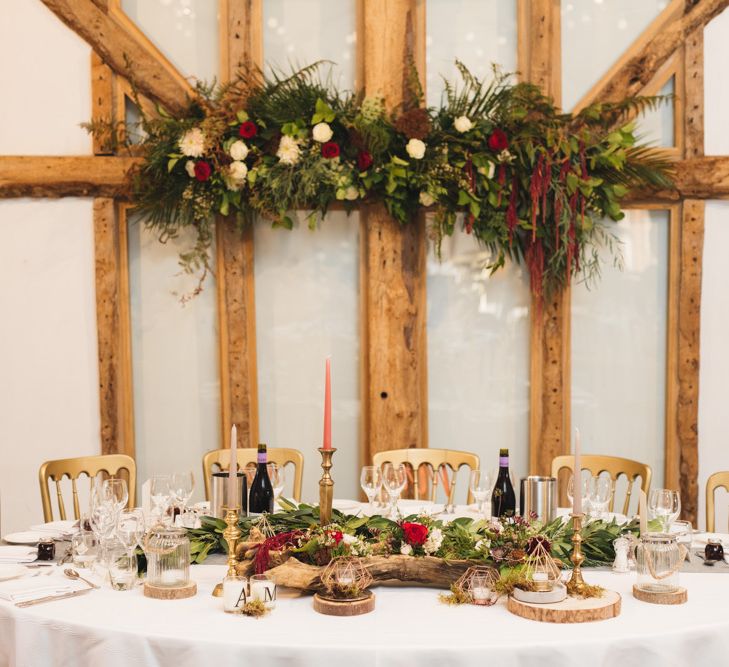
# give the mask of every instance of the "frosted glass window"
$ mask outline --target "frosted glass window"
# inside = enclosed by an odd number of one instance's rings
[[[570,110],[588,92],[661,12],[668,5],[668,0],[565,0],[561,5],[562,95],[563,109]]]
[[[471,451],[480,455],[484,469],[498,468],[498,448],[509,447],[512,470],[518,478],[528,473],[530,295],[527,270],[511,262],[491,276],[486,268],[491,256],[470,235],[458,230],[452,237],[443,239],[440,262],[431,248],[427,264],[429,437],[429,447]]]
[[[130,219],[128,234],[136,459],[140,485],[153,474],[192,470],[195,477],[194,500],[203,500],[202,457],[206,451],[220,447],[220,404],[217,301],[214,276],[208,275],[203,292],[183,306],[179,297],[192,291],[197,282],[195,276],[181,275],[177,253],[191,246],[192,234],[185,234],[162,245],[154,234]]]
[[[356,64],[356,0],[341,0],[324,2],[320,0],[266,0],[263,4],[263,34],[264,56],[266,64],[288,72],[321,60],[328,60],[337,65],[333,68],[334,83],[348,90],[356,88],[355,76]],[[326,65],[321,72],[326,72]]]
[[[629,210],[624,220],[614,225],[613,230],[622,243],[624,270],[613,268],[607,255],[601,278],[590,291],[582,283],[572,288],[572,426],[580,428],[584,453],[620,456],[650,464],[653,472],[652,486],[660,488],[664,475],[667,311],[668,279],[669,215],[667,211]]]
[[[192,76],[202,80],[211,81],[218,75],[220,56],[218,26],[218,3],[214,0],[121,0],[122,9],[185,77]]]
[[[359,388],[359,227],[358,214],[346,215],[343,211],[328,214],[318,231],[309,231],[301,213],[294,230],[272,229],[263,221],[255,227],[255,281],[260,440],[272,447],[300,448],[305,458],[302,500],[318,501],[318,480],[321,475],[319,448],[322,442],[325,358],[332,356],[332,440],[337,450],[333,472],[336,498],[355,498],[359,492],[359,455],[358,440],[360,411]]]
[[[661,104],[658,108],[646,112],[638,119],[638,134],[642,140],[656,146],[669,147],[675,146],[674,119],[674,103],[672,99]],[[672,76],[658,93],[662,95],[674,95],[675,80]]]
[[[426,0],[426,77],[427,101],[429,106],[439,105],[443,88],[443,76],[452,83],[461,79],[454,65],[456,58],[464,63],[472,73],[480,78],[490,77],[492,64],[498,64],[507,72],[515,72],[517,67],[517,31],[516,0]]]

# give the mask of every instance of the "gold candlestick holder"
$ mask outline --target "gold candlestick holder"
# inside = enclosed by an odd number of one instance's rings
[[[320,525],[324,526],[328,525],[331,521],[334,482],[331,476],[330,471],[332,464],[332,458],[336,448],[327,449],[319,448],[322,457],[322,461],[321,465],[323,473],[319,483],[320,488],[319,501]]]
[[[573,535],[571,539],[573,546],[573,551],[570,557],[573,567],[572,574],[570,579],[567,584],[567,591],[572,594],[583,595],[587,585],[582,577],[581,566],[585,559],[582,549],[582,539],[581,535],[582,521],[584,514],[572,514],[571,516],[573,520]]]
[[[223,534],[228,546],[228,568],[226,576],[236,576],[236,571],[235,566],[236,562],[236,558],[235,554],[237,542],[241,535],[241,531],[238,527],[238,522],[240,506],[230,507],[224,507],[226,527]],[[216,597],[223,597],[223,583],[219,582],[214,588],[212,595]]]

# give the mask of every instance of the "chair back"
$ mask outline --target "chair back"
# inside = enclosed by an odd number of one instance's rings
[[[388,462],[395,464],[405,464],[408,476],[408,487],[412,488],[414,498],[435,501],[438,485],[442,484],[448,503],[452,503],[455,496],[457,473],[461,467],[466,466],[472,471],[480,468],[480,459],[476,454],[455,450],[423,448],[406,448],[389,450],[378,452],[373,455],[373,465],[382,466]],[[469,488],[467,494],[467,503],[473,503],[473,498]],[[431,487],[428,495],[428,486]]]
[[[90,456],[47,461],[39,469],[39,479],[44,518],[46,522],[53,521],[53,513],[49,488],[49,481],[54,482],[60,519],[64,521],[67,517],[61,486],[62,477],[68,477],[71,482],[72,492],[73,514],[75,519],[80,519],[80,514],[77,481],[82,474],[86,474],[91,481],[100,472],[106,473],[110,477],[125,476],[128,486],[129,498],[127,507],[135,507],[136,475],[136,465],[134,459],[129,456],[121,454]],[[126,474],[119,475],[120,471]]]
[[[294,468],[293,497],[295,501],[300,501],[302,484],[304,460],[303,454],[298,449],[282,448],[268,448],[268,461],[276,464],[281,468],[288,464],[292,464]],[[209,451],[203,457],[203,471],[206,499],[210,499],[211,474],[215,471],[228,471],[230,464],[230,449],[226,448]],[[257,448],[238,448],[237,453],[237,459],[239,470],[251,465],[257,465]]]
[[[647,494],[650,487],[652,471],[649,465],[625,458],[599,455],[581,455],[581,465],[583,470],[589,470],[593,476],[597,476],[604,472],[608,473],[613,483],[613,490],[617,480],[621,475],[625,475],[628,483],[622,513],[627,515],[629,508],[631,496],[636,479],[641,477],[640,488]],[[574,461],[574,455],[564,455],[553,458],[551,475],[559,480],[560,471],[566,469],[573,473]],[[614,512],[615,498],[613,493],[610,502],[609,511]]]
[[[729,492],[729,471],[713,473],[708,479],[706,486],[706,528],[707,532],[715,532],[715,490],[722,487]]]

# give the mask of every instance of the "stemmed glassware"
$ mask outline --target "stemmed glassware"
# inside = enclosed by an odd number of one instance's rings
[[[476,501],[479,514],[483,514],[485,503],[492,491],[491,477],[487,471],[477,469],[470,472],[469,487],[470,491]]]
[[[659,519],[662,525],[663,532],[669,532],[671,525],[679,516],[681,509],[680,495],[678,491],[667,489],[651,489],[648,500],[648,507],[651,518],[655,518]]]
[[[277,503],[283,491],[285,484],[285,471],[284,467],[280,466],[277,463],[271,462],[267,464],[267,469],[269,477],[274,493],[274,503]]]
[[[180,514],[183,514],[189,501],[194,489],[194,480],[193,473],[189,471],[187,472],[172,474],[169,479],[169,491],[173,505],[179,508]]]
[[[110,478],[102,481],[101,492],[106,499],[114,505],[119,512],[126,507],[129,497],[128,488],[126,480],[118,478]]]
[[[602,476],[593,476],[589,481],[589,490],[590,516],[593,518],[603,518],[606,516],[613,494],[614,489],[612,480],[603,474]]]
[[[390,514],[397,515],[397,502],[407,482],[407,472],[404,464],[394,464],[387,461],[382,468],[383,483],[389,497],[390,503]]]
[[[369,512],[372,513],[374,508],[374,499],[381,490],[383,483],[382,469],[378,466],[368,466],[362,467],[360,478],[360,484],[362,489],[367,496],[369,501]]]
[[[110,574],[112,578],[112,586],[115,584],[114,577],[115,573],[121,575],[121,579],[124,580],[125,572],[124,563],[128,563],[127,569],[136,569],[136,564],[137,560],[134,552],[137,546],[142,546],[142,542],[145,534],[145,521],[143,512],[139,508],[128,510],[122,510],[119,514],[116,529],[116,538],[126,550],[125,560],[119,559],[114,562],[110,563]],[[124,590],[121,583],[117,582],[116,588],[120,590]],[[119,570],[124,572],[115,572]]]
[[[587,513],[590,509],[590,489],[592,478],[580,475],[580,480],[582,503],[583,512]],[[573,473],[569,478],[567,490],[567,494],[570,505],[572,508],[573,504],[575,485],[575,477]]]
[[[171,481],[170,476],[166,474],[154,474],[151,480],[150,489],[150,496],[154,507],[153,512],[160,522],[166,523],[167,511],[170,505],[171,497],[170,485]]]

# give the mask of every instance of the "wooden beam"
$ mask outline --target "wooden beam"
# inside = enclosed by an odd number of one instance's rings
[[[663,203],[674,203],[683,199],[724,199],[729,198],[729,156],[711,156],[678,161],[675,164],[674,189],[663,191],[636,190],[632,192],[623,200],[625,204],[634,207],[644,202]]]
[[[365,461],[378,451],[395,448],[427,446],[426,304],[425,287],[427,241],[423,218],[402,226],[389,216],[382,204],[363,205],[361,212],[361,245],[362,259],[361,282],[362,306],[361,313],[363,333],[361,352],[363,367],[363,445],[367,450]],[[360,54],[364,92],[370,96],[383,96],[390,110],[400,104],[407,96],[406,82],[408,62],[414,57],[416,64],[423,59],[419,45],[425,42],[415,33],[422,22],[422,0],[363,0],[361,7],[363,30]]]
[[[111,68],[103,62],[96,52],[92,51],[91,56],[91,91],[92,103],[91,116],[92,120],[112,125],[113,120],[113,76]],[[99,135],[95,133],[92,138],[93,144],[93,154],[98,155],[108,155],[113,154],[113,145],[111,133],[107,136]]]
[[[687,3],[687,12],[677,14],[657,31],[655,35],[636,51],[628,50],[618,66],[604,79],[589,92],[587,96],[576,105],[577,110],[597,101],[606,102],[619,100],[625,97],[640,94],[642,90],[653,78],[661,67],[692,33],[700,29],[729,6],[729,0],[701,0],[694,3]]]
[[[27,197],[57,197],[74,196],[125,197],[128,193],[127,173],[134,166],[140,162],[139,158],[96,156],[70,156],[66,157],[44,156],[0,156],[0,198]]]
[[[190,86],[174,67],[136,30],[130,30],[129,24],[123,26],[116,17],[103,11],[91,0],[41,0],[44,4],[72,30],[85,40],[116,73],[134,81],[141,93],[158,102],[172,113],[181,113],[186,109],[192,90]]]
[[[683,122],[684,130],[684,157],[688,159],[703,157],[704,153],[704,35],[703,30],[695,30],[686,40],[684,47],[684,62],[683,91],[682,95],[685,107]]]
[[[235,76],[237,71],[250,65],[261,66],[263,62],[263,15],[262,0],[219,0],[220,12],[219,22],[221,39],[221,64],[220,75],[222,80],[226,81],[231,79]],[[227,39],[222,38],[227,35]]]

